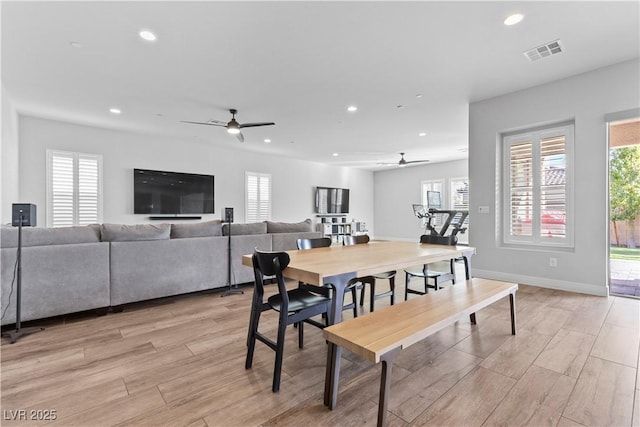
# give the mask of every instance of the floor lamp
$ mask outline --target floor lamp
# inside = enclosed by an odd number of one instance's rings
[[[228,225],[228,266],[227,283],[228,289],[220,296],[223,297],[230,295],[239,294],[243,294],[244,292],[238,289],[236,285],[232,285],[231,276],[232,267],[231,252],[231,225],[233,221],[233,208],[225,208],[225,221]]]
[[[12,226],[18,225],[18,243],[16,259],[17,266],[16,287],[16,329],[2,333],[2,337],[9,337],[11,344],[15,343],[22,336],[37,332],[44,330],[44,327],[33,327],[21,328],[21,296],[22,274],[21,258],[22,256],[22,226],[36,226],[36,207],[32,204],[13,204]]]

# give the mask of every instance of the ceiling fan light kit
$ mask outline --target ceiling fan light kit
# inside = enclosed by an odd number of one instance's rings
[[[254,127],[275,125],[274,122],[240,123],[234,118],[238,111],[236,109],[230,109],[229,112],[231,113],[232,117],[230,121],[225,123],[226,122],[215,120],[211,120],[207,122],[180,121],[184,123],[224,127],[226,128],[228,133],[235,135],[240,142],[244,142],[244,137],[240,130],[243,128],[250,127]]]

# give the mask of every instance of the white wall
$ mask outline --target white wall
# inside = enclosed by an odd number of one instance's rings
[[[1,224],[6,224],[11,223],[11,205],[15,203],[25,202],[19,199],[18,172],[19,155],[18,146],[18,120],[16,111],[12,104],[9,96],[3,85],[0,90],[1,96],[1,115],[2,125],[0,149],[0,218]]]
[[[488,100],[472,103],[470,107],[469,161],[470,183],[470,210],[471,214],[470,241],[477,249],[473,267],[474,275],[588,293],[606,295],[608,276],[607,240],[608,220],[607,181],[608,153],[605,114],[636,108],[640,105],[640,65],[637,59]],[[500,180],[496,171],[500,163],[500,133],[568,119],[575,119],[575,248],[567,251],[517,249],[502,247],[498,236]],[[490,214],[476,214],[480,205],[492,206]],[[558,268],[549,267],[550,256],[558,258]]]
[[[424,230],[419,219],[413,215],[412,205],[422,203],[421,192],[421,182],[427,180],[445,179],[445,186],[449,185],[448,178],[468,177],[468,162],[466,159],[454,161],[401,168],[375,172],[374,179],[375,205],[374,203],[376,239],[389,239],[419,241],[420,234],[424,234]]]
[[[24,116],[19,117],[20,183],[20,197],[22,201],[34,203],[38,206],[38,225],[46,226],[46,148],[99,154],[103,155],[104,222],[119,223],[132,223],[149,222],[148,215],[133,215],[133,168],[140,168],[215,175],[215,215],[203,215],[203,220],[220,218],[224,207],[235,207],[234,218],[236,222],[244,222],[245,171],[272,173],[273,208],[271,217],[275,221],[295,222],[314,217],[314,187],[319,185],[351,188],[351,216],[373,224],[373,173],[359,170],[269,156],[242,151],[215,148],[205,142],[187,141],[90,127]]]

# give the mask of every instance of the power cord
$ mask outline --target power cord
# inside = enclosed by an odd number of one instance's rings
[[[13,276],[12,278],[10,292],[8,298],[6,307],[3,309],[2,314],[0,318],[0,320],[4,319],[7,310],[10,304],[12,295],[14,290],[14,286],[18,264],[18,258],[16,255],[16,259],[13,272]]]

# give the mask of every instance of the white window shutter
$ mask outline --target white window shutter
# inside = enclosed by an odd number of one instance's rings
[[[573,243],[572,224],[573,219],[570,181],[573,172],[570,153],[573,142],[573,124],[507,136],[504,138],[505,168],[504,194],[505,208],[504,212],[505,218],[503,240],[507,243],[571,247]]]
[[[246,222],[259,222],[271,219],[271,175],[251,172],[246,172],[246,191],[245,218]]]
[[[102,221],[101,156],[97,155],[47,150],[47,225],[51,227],[57,227],[94,224]]]
[[[534,207],[533,198],[533,158],[532,143],[527,141],[514,144],[510,146],[509,153],[510,170],[509,171],[510,178],[509,197],[509,228],[511,236],[515,237],[522,236],[532,236],[533,219],[534,215],[533,211]]]
[[[540,237],[560,237],[564,238],[566,235],[566,158],[566,143],[564,135],[560,135],[543,139],[540,145],[540,167],[541,171],[540,178]]]

